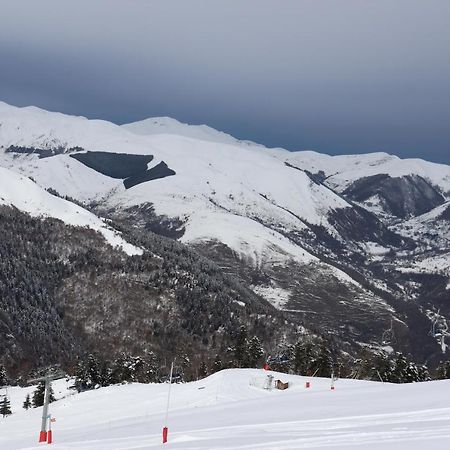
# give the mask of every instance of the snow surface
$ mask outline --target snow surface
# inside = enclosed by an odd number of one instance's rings
[[[255,286],[251,289],[257,294],[261,296],[268,301],[274,306],[278,309],[283,310],[288,302],[291,295],[291,292],[287,290],[277,286]]]
[[[56,419],[53,428],[55,449],[121,450],[159,448],[190,449],[300,449],[304,448],[325,449],[391,449],[402,450],[447,449],[450,436],[450,380],[399,385],[351,380],[339,380],[335,382],[335,391],[330,390],[330,380],[271,373],[284,382],[289,381],[291,387],[284,391],[267,391],[258,387],[263,385],[267,373],[260,369],[233,369],[220,372],[200,381],[172,386],[169,419],[169,442],[163,446],[161,442],[168,388],[167,384],[142,385],[138,384],[114,386],[67,397],[50,405],[50,412]],[[6,419],[0,418],[0,449],[5,450],[32,449],[42,448],[37,444],[40,422],[41,408],[27,411],[21,410]],[[13,405],[20,405],[29,389],[9,389]],[[311,381],[311,388],[305,389],[306,380]]]
[[[154,117],[140,121],[122,125],[123,128],[133,133],[141,135],[167,134],[176,135],[212,142],[219,143],[233,144],[258,145],[249,141],[241,141],[226,133],[217,130],[206,125],[194,125],[182,123],[175,119],[168,117]]]
[[[240,255],[244,259],[248,257],[257,268],[269,263],[273,266],[282,264],[287,260],[292,259],[298,262],[306,264],[319,261],[318,259],[279,233],[270,229],[251,219],[233,214],[204,212],[198,213],[193,212],[188,220],[185,233],[181,239],[182,242],[200,243],[209,240],[216,240],[226,245]]]
[[[101,233],[108,243],[115,247],[117,246],[129,255],[142,254],[142,250],[128,243],[115,231],[109,227],[99,218],[93,214],[79,206],[73,203],[55,196],[44,190],[29,178],[15,173],[10,170],[0,167],[0,204],[15,207],[21,211],[26,212],[35,217],[50,217],[58,219],[67,224],[80,227],[88,227]]]
[[[429,257],[415,262],[414,267],[419,269],[421,271],[430,273],[434,273],[438,272],[444,274],[448,277],[448,283],[446,289],[450,289],[450,252],[439,255]]]

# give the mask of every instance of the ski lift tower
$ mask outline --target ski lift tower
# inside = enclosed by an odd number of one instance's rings
[[[449,345],[445,343],[445,339],[450,337],[449,328],[446,320],[444,316],[440,315],[440,311],[438,308],[437,312],[431,311],[427,312],[427,316],[432,323],[431,329],[429,334],[436,339],[438,344],[440,347],[443,354],[445,354],[447,349],[449,348]]]
[[[49,401],[50,403],[51,382],[56,379],[63,377],[65,375],[62,373],[49,373],[43,377],[28,380],[28,383],[31,384],[37,383],[43,381],[45,382],[45,388],[43,409],[42,413],[42,417],[41,428],[39,436],[39,442],[47,442],[48,436],[47,431],[48,411]]]
[[[445,343],[445,339],[446,337],[450,337],[450,333],[448,331],[448,326],[446,321],[444,321],[442,327],[440,331],[440,337],[437,333],[436,336],[439,337],[439,343],[440,344],[442,353],[445,354],[447,349],[448,347],[449,349],[449,345]]]

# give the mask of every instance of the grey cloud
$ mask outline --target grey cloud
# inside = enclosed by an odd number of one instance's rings
[[[387,151],[404,156],[420,156],[430,159],[450,163],[450,109],[447,99],[450,93],[450,60],[448,56],[450,4],[447,0],[320,0],[203,0],[94,0],[3,0],[0,20],[0,98],[15,104],[30,104],[91,117],[100,117],[122,123],[154,115],[169,115],[188,122],[208,124],[241,137],[292,149],[310,148],[332,153],[347,152]]]

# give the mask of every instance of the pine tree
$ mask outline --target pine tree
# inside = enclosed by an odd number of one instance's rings
[[[6,371],[3,365],[0,365],[0,387],[7,385],[7,378]]]
[[[259,337],[254,336],[250,341],[248,345],[248,365],[251,367],[256,367],[259,362],[260,362],[263,355],[264,355],[264,351],[262,347],[261,341],[257,338]]]
[[[42,406],[44,404],[45,388],[45,382],[41,381],[38,385],[36,389],[33,394],[32,400],[32,404],[34,408]],[[50,403],[54,401],[55,401],[53,389],[52,388],[50,384],[50,394],[49,401]]]
[[[399,383],[409,383],[414,382],[425,381],[430,379],[426,366],[418,366],[412,362],[408,361],[406,357],[401,353],[397,353],[395,361],[395,367],[393,373],[393,377],[392,381]]]
[[[81,362],[78,362],[75,371],[75,380],[74,385],[78,392],[81,392],[87,389],[87,379],[86,368],[84,362],[79,361]]]
[[[112,384],[127,382],[133,381],[134,372],[133,365],[133,361],[131,355],[121,354],[114,360],[111,373],[111,380]]]
[[[100,375],[99,362],[97,358],[93,355],[91,353],[88,357],[86,367],[87,384],[91,389],[97,386],[101,386],[102,382]]]
[[[217,355],[213,364],[212,371],[212,373],[215,373],[220,371],[223,369],[223,365],[222,361],[219,357],[218,355]]]
[[[445,361],[447,362],[441,362],[438,367],[437,370],[437,379],[450,379],[450,361]]]
[[[426,365],[418,365],[417,368],[418,377],[417,381],[430,381],[431,379],[428,369]]]
[[[380,377],[383,382],[392,382],[394,379],[394,364],[386,353],[380,352],[375,355],[373,359],[369,376],[371,380],[380,381]]]
[[[198,372],[198,378],[200,379],[205,378],[208,374],[208,370],[205,362],[203,361],[202,361],[199,367]]]
[[[103,360],[103,361],[100,362],[99,367],[99,376],[100,382],[102,387],[108,386],[111,384],[111,380],[112,370],[107,362]]]
[[[6,395],[5,395],[3,399],[0,404],[0,416],[1,414],[4,418],[5,417],[12,414],[12,412],[10,406],[10,402]]]
[[[304,375],[311,375],[317,369],[312,367],[316,359],[315,348],[312,342],[309,339],[304,341],[300,340],[296,343],[291,351],[291,357],[292,361],[290,365],[295,374]]]
[[[317,355],[314,362],[315,370],[317,376],[322,377],[330,377],[333,370],[333,360],[331,352],[325,340],[322,340],[319,344],[317,350]]]
[[[27,394],[25,400],[23,404],[23,408],[26,410],[28,410],[32,405],[30,397],[30,394]]]
[[[97,386],[106,385],[106,384],[102,378],[100,366],[99,362],[94,355],[89,354],[86,361],[80,361],[77,365],[75,375],[75,385],[78,392],[86,390],[93,389]]]
[[[236,343],[234,349],[234,354],[237,367],[245,367],[248,362],[248,352],[247,331],[245,326],[241,326],[239,330],[238,334],[236,338]]]
[[[153,382],[157,382],[159,381],[158,372],[159,366],[158,361],[156,356],[153,352],[149,352],[145,359],[145,382],[149,383]]]
[[[177,357],[177,358],[180,362],[180,370],[179,374],[181,378],[180,381],[183,382],[187,381],[191,381],[191,379],[187,377],[188,367],[189,369],[190,363],[190,359],[187,354],[182,354]]]
[[[310,347],[309,343],[305,345],[302,341],[298,341],[294,346],[292,350],[292,367],[295,374],[303,375],[307,375],[309,368],[311,360],[311,356]]]

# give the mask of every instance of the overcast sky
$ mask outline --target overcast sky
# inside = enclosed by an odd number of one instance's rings
[[[170,116],[189,123],[205,123],[241,138],[290,149],[311,149],[332,154],[384,151],[406,157],[420,157],[450,164],[450,0],[54,0],[0,0],[0,99],[19,106],[32,104],[43,108],[123,123],[154,116]]]

